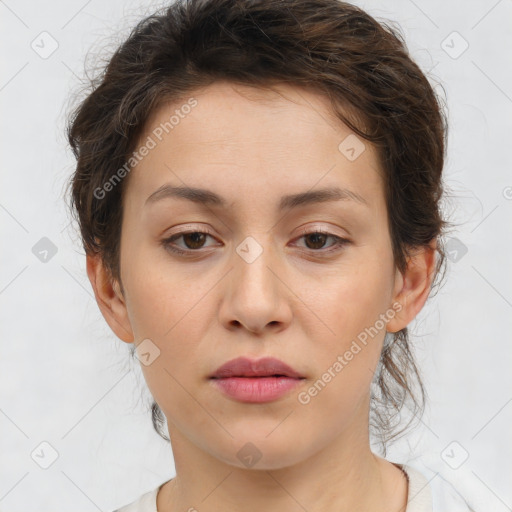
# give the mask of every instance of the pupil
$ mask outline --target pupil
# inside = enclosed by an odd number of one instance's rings
[[[315,233],[308,235],[307,239],[313,239],[313,245],[320,243],[320,247],[324,245],[326,235],[325,235],[321,233]],[[318,248],[316,246],[312,248]]]
[[[186,241],[186,245],[190,248],[197,248],[201,246],[201,242],[204,242],[203,237],[204,239],[205,233],[195,232],[193,233],[189,233],[184,236],[184,240]],[[192,238],[192,247],[187,241],[187,237]]]

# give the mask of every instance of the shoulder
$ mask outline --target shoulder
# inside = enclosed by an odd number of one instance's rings
[[[426,474],[424,470],[419,470],[408,464],[396,464],[406,473],[408,480],[408,499],[406,512],[474,512],[468,505],[459,492],[447,481],[437,473],[431,474]],[[113,511],[114,512],[157,512],[157,496],[159,489],[167,482],[163,482],[159,486],[126,505]]]
[[[157,496],[159,489],[167,482],[164,482],[152,490],[143,494],[135,500],[113,511],[114,512],[157,512]]]
[[[422,469],[422,470],[417,469],[407,464],[397,464],[406,472],[409,482],[409,489],[407,507],[406,512],[474,512],[469,506],[464,498],[451,483],[446,480],[438,473],[433,472],[431,474]]]

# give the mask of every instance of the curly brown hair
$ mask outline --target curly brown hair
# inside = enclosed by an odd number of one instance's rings
[[[403,273],[412,249],[426,246],[436,240],[437,262],[432,288],[439,284],[438,276],[444,276],[445,259],[442,236],[448,223],[441,215],[442,172],[446,150],[447,124],[443,101],[437,96],[425,75],[410,56],[400,29],[376,20],[360,8],[338,0],[179,0],[140,21],[113,54],[105,67],[88,85],[87,95],[68,117],[67,136],[77,162],[71,181],[70,207],[78,222],[84,248],[87,254],[99,253],[111,277],[122,286],[119,264],[124,179],[100,199],[95,192],[128,162],[149,117],[163,102],[181,100],[189,94],[218,80],[268,89],[276,84],[285,83],[322,93],[328,98],[337,117],[358,135],[375,146],[385,178],[385,193],[395,267]],[[413,356],[407,327],[395,333],[387,333],[371,392],[370,426],[380,438],[385,454],[387,442],[400,436],[416,416],[418,420],[424,412],[426,393]],[[152,401],[153,427],[162,438],[169,440],[163,431],[165,419],[157,403]],[[411,403],[412,420],[399,431],[401,409],[407,402]]]

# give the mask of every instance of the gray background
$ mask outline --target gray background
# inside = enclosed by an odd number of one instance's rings
[[[86,53],[115,47],[137,20],[161,4],[137,1],[55,0],[45,2],[0,0],[2,71],[0,77],[2,167],[0,195],[1,262],[0,269],[0,337],[3,345],[0,361],[0,509],[5,511],[110,510],[131,500],[175,475],[170,447],[153,432],[148,407],[151,401],[138,365],[129,362],[128,346],[115,338],[98,310],[85,269],[85,258],[63,199],[64,187],[75,163],[64,136],[64,119],[70,98],[80,85]],[[356,3],[378,19],[396,20],[403,29],[412,56],[435,83],[442,83],[447,97],[450,127],[445,181],[452,194],[445,206],[451,220],[461,224],[452,235],[449,271],[445,286],[433,297],[411,326],[430,401],[425,415],[415,431],[392,447],[387,459],[411,464],[451,483],[479,510],[512,511],[511,365],[512,297],[512,179],[510,150],[512,122],[512,1],[397,1]],[[50,243],[42,238],[47,237],[58,252],[40,253]],[[40,467],[51,463],[54,449],[59,457],[46,469]]]

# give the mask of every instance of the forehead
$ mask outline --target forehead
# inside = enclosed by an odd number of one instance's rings
[[[267,133],[269,138],[274,138],[279,130],[279,138],[275,143],[289,137],[291,145],[297,138],[306,137],[312,142],[318,142],[329,132],[337,138],[350,131],[332,112],[329,101],[326,96],[317,91],[288,84],[278,84],[268,88],[259,88],[223,81],[219,81],[190,93],[179,100],[164,102],[152,112],[147,121],[143,135],[150,135],[155,129],[162,128],[164,138],[172,132],[183,141],[188,138],[191,143],[210,142],[229,138],[233,143],[245,140],[257,140]]]
[[[279,194],[312,188],[317,183],[322,186],[340,186],[353,189],[361,195],[380,193],[379,166],[375,150],[368,142],[358,137],[332,113],[328,99],[322,94],[288,85],[280,85],[271,90],[255,88],[227,82],[216,82],[177,101],[164,103],[150,115],[139,141],[139,148],[146,144],[153,146],[131,171],[129,193],[144,200],[165,182],[193,187],[206,186],[227,197],[240,197],[263,187],[279,190]],[[357,154],[346,153],[347,145],[355,147]]]

